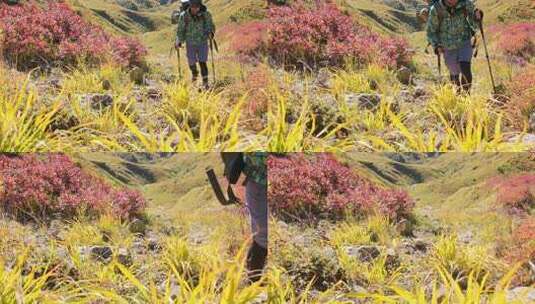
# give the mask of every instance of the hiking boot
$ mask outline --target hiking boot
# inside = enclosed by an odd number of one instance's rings
[[[266,262],[268,253],[268,249],[261,246],[254,241],[253,242],[248,252],[247,261],[248,279],[250,283],[255,283],[261,279]]]

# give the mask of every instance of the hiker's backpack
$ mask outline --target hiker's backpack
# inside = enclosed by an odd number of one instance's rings
[[[440,3],[440,0],[436,0],[432,2],[434,6],[436,6],[438,20],[438,24],[439,30],[441,27],[444,19],[448,13],[447,8],[444,7],[442,3]],[[472,24],[469,23],[468,18],[468,11],[465,5],[464,7],[463,5],[462,10],[465,19],[469,24],[469,25],[471,32],[471,36],[474,36],[476,32],[473,28]]]
[[[172,13],[171,18],[172,24],[178,24],[179,19],[180,15],[184,12],[186,12],[189,7],[189,0],[182,0],[181,2],[181,6],[178,10],[174,10]]]
[[[432,6],[439,2],[441,0],[428,0],[427,3],[426,7],[416,12],[416,16],[418,20],[422,24],[426,24]]]

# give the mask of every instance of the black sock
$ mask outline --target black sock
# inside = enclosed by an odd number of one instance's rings
[[[465,92],[470,93],[470,91],[472,83],[472,79],[471,62],[460,62],[461,72],[461,81],[462,87]]]
[[[198,74],[197,65],[195,64],[189,66],[192,74],[192,81],[196,81],[198,76]]]
[[[208,70],[207,63],[205,62],[201,62],[199,63],[200,65],[201,73],[203,80],[204,83],[208,83]]]

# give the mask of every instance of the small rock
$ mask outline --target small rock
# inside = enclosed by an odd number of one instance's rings
[[[121,264],[128,267],[129,266],[131,266],[133,262],[132,257],[128,250],[125,248],[119,248],[117,254],[117,261]]]
[[[535,301],[535,288],[529,287],[517,287],[513,289],[508,291],[507,290],[506,298],[508,303],[511,302],[519,301],[521,303],[534,303]]]
[[[89,252],[92,258],[104,262],[109,262],[111,257],[113,254],[112,249],[108,246],[94,246],[89,248]]]
[[[105,79],[102,82],[102,88],[105,90],[111,90],[111,82],[109,80]]]
[[[394,251],[396,250],[392,249],[388,249],[386,253],[385,266],[385,270],[386,268],[387,272],[391,273],[401,266],[399,255]]]
[[[364,93],[362,94],[346,94],[345,99],[346,103],[351,104],[357,105],[360,109],[361,108],[372,110],[376,110],[379,105],[381,101],[381,96],[377,94],[368,94]]]
[[[369,262],[376,258],[380,255],[380,251],[378,247],[376,246],[370,245],[366,245],[364,246],[350,246],[345,248],[345,251],[348,256],[353,257],[357,259],[362,262]]]
[[[405,85],[407,85],[411,84],[412,80],[412,73],[410,69],[406,67],[401,67],[397,72],[397,77],[400,82]]]
[[[427,251],[428,245],[425,241],[418,239],[414,241],[414,249],[425,253]]]
[[[91,108],[95,110],[103,109],[112,105],[113,103],[113,97],[109,94],[90,94],[85,97],[86,101],[88,99],[90,103]]]
[[[162,248],[159,242],[153,239],[149,239],[147,245],[148,249],[152,251],[157,251],[155,252],[161,251]]]
[[[414,96],[415,98],[419,98],[427,95],[427,90],[422,86],[416,86],[414,89]]]

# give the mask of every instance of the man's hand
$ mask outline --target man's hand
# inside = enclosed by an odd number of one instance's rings
[[[177,41],[176,43],[175,41],[175,49],[177,49],[177,50],[181,48],[182,48],[182,43]]]
[[[436,55],[438,55],[444,53],[444,50],[442,46],[439,46],[434,49]]]
[[[479,9],[475,9],[474,13],[474,17],[477,22],[481,22],[481,21],[483,18],[483,11]]]

